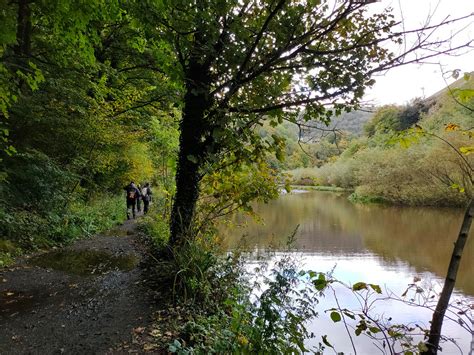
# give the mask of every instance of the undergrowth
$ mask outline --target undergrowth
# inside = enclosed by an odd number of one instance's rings
[[[61,210],[57,209],[45,212],[17,208],[8,210],[5,206],[0,207],[0,267],[10,264],[14,257],[26,252],[66,244],[83,237],[87,237],[108,229],[123,221],[125,217],[125,210],[123,197],[102,196],[88,201],[79,200],[72,202],[70,206]]]
[[[168,308],[158,312],[153,332],[160,335],[155,340],[155,346],[165,352],[185,354],[240,353],[246,354],[263,353],[302,353],[306,351],[305,340],[313,336],[307,331],[305,324],[316,315],[314,307],[317,302],[316,290],[302,273],[297,272],[296,261],[289,257],[277,258],[276,263],[267,258],[258,263],[251,262],[244,251],[224,252],[221,248],[214,232],[189,236],[179,247],[171,248],[164,246],[167,252],[156,253],[156,273],[161,285],[167,285],[170,303]],[[156,218],[150,217],[143,221],[143,230],[154,233],[161,230],[163,222]],[[163,237],[156,234],[149,237],[163,247]]]

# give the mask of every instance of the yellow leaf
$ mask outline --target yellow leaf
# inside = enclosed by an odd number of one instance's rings
[[[447,124],[445,128],[445,131],[455,131],[459,129],[460,128],[459,125],[451,123],[449,124]]]
[[[459,149],[462,154],[467,155],[468,155],[474,152],[474,146],[467,146],[463,147],[460,147]]]
[[[143,349],[145,352],[154,350],[158,348],[158,345],[156,344],[152,344],[146,343],[148,344],[144,344]]]
[[[150,335],[153,337],[160,337],[162,336],[161,332],[157,329],[153,329],[149,334]]]
[[[239,335],[237,339],[237,340],[240,344],[245,346],[248,345],[249,341],[248,340],[245,336],[241,335]]]

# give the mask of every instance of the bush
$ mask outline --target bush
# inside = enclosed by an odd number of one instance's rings
[[[165,248],[168,242],[169,238],[169,227],[168,220],[163,218],[159,215],[155,213],[150,213],[149,215],[145,216],[139,220],[139,229],[149,237],[154,247],[160,249]]]
[[[41,214],[37,212],[23,209],[6,210],[5,207],[0,208],[0,235],[23,250],[32,250],[70,242],[76,239],[89,236],[108,229],[124,220],[125,216],[124,198],[105,196],[87,202],[83,201],[75,201],[69,208],[62,212],[52,211],[46,214]]]
[[[316,315],[313,306],[317,303],[315,289],[305,274],[297,272],[296,261],[289,257],[281,257],[269,272],[270,263],[264,262],[256,270],[245,270],[246,261],[240,252],[225,254],[219,252],[218,238],[214,233],[188,238],[184,244],[172,250],[170,259],[160,261],[157,270],[163,274],[160,284],[171,282],[175,305],[169,309],[165,319],[154,325],[160,331],[175,335],[165,347],[169,352],[181,354],[202,353],[301,353],[308,350],[304,346],[305,339],[312,337],[306,329],[305,324]]]
[[[316,315],[314,307],[317,302],[314,287],[310,284],[304,285],[304,277],[302,273],[298,273],[295,264],[289,258],[285,257],[279,260],[270,273],[264,272],[258,277],[253,277],[260,280],[250,286],[241,275],[245,275],[243,268],[234,266],[235,260],[240,260],[239,266],[244,259],[230,257],[226,260],[222,259],[216,263],[224,266],[223,270],[230,270],[221,275],[234,275],[232,280],[219,277],[223,281],[214,286],[213,293],[220,290],[224,290],[218,300],[208,312],[198,312],[194,303],[192,314],[187,316],[189,320],[182,325],[179,332],[180,336],[171,343],[167,350],[178,353],[256,353],[260,354],[301,353],[308,351],[305,346],[304,341],[312,336],[306,329],[305,324]],[[265,290],[259,294],[255,294],[252,290]]]
[[[419,144],[412,144],[407,148],[403,148],[399,145],[375,144],[358,151],[350,157],[343,156],[335,162],[314,170],[318,183],[322,185],[328,185],[355,189],[355,194],[351,197],[351,201],[366,202],[382,202],[396,204],[444,206],[463,206],[474,193],[473,187],[469,173],[471,167],[459,157],[455,150],[449,147],[443,142],[434,138],[430,140],[423,139]],[[455,147],[469,146],[469,138],[459,134],[442,138],[447,140]],[[466,160],[470,160],[472,165],[472,156],[466,156]]]
[[[317,168],[298,168],[293,170],[287,171],[284,173],[290,175],[290,183],[293,185],[298,185],[311,186],[316,185],[317,177]]]
[[[53,240],[61,241],[70,241],[85,236],[91,236],[97,233],[107,230],[124,221],[126,214],[125,202],[122,196],[110,196],[106,195],[97,197],[89,201],[77,201],[72,204],[67,214],[61,215],[51,214],[50,219],[54,221],[53,225],[58,229],[52,235]]]
[[[340,187],[348,189],[354,188],[357,184],[356,174],[358,167],[356,160],[351,158],[345,159],[340,159],[333,163],[325,165],[318,169],[317,174],[318,178],[318,182],[323,185]]]

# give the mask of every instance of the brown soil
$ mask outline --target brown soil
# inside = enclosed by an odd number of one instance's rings
[[[146,278],[149,273],[145,249],[136,231],[134,221],[128,221],[123,225],[105,234],[79,241],[70,246],[47,253],[21,259],[14,266],[0,270],[0,354],[97,354],[138,353],[149,352],[139,335],[152,324],[153,315],[162,305],[159,294],[150,287],[151,281]]]

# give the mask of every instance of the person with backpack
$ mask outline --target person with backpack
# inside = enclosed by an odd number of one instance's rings
[[[136,216],[136,206],[137,200],[141,197],[138,189],[133,181],[128,185],[123,188],[126,192],[126,197],[127,215],[127,219],[130,219],[130,210],[131,210],[133,218],[137,217]]]
[[[151,201],[151,197],[152,193],[149,182],[148,184],[147,182],[142,190],[142,197],[144,204],[144,214],[147,214],[149,209],[149,205]]]

